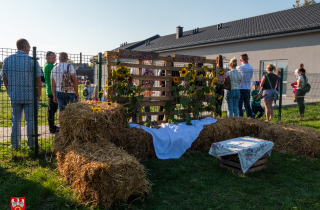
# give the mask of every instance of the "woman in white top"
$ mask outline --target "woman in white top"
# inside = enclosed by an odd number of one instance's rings
[[[227,77],[228,75],[231,81],[231,89],[229,92],[227,89],[226,94],[226,98],[228,106],[228,108],[227,113],[229,117],[232,116],[238,117],[239,116],[238,109],[238,105],[240,98],[240,92],[239,88],[242,77],[241,73],[236,69],[237,64],[237,60],[238,59],[234,58],[230,60],[229,65],[231,70],[227,72]]]
[[[300,117],[304,117],[305,106],[304,103],[304,98],[306,93],[303,89],[308,81],[308,79],[305,75],[306,70],[303,68],[299,68],[298,70],[298,74],[299,76],[297,81],[297,85],[294,86],[298,88],[297,89],[295,93],[295,97],[298,104],[300,115]]]

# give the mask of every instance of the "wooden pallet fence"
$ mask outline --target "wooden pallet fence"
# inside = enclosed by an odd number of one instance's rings
[[[141,102],[141,106],[163,106],[169,101],[173,104],[177,104],[176,100],[172,95],[171,83],[173,79],[172,72],[175,71],[181,71],[182,67],[174,67],[174,63],[176,62],[184,64],[190,63],[194,64],[203,62],[204,64],[208,64],[215,65],[215,60],[199,56],[183,55],[176,55],[173,57],[163,57],[156,53],[150,52],[138,51],[134,51],[125,49],[121,49],[117,52],[113,51],[106,51],[104,55],[106,59],[107,68],[106,77],[107,75],[107,80],[111,85],[112,77],[112,69],[116,67],[116,63],[113,58],[124,59],[133,59],[138,62],[133,63],[127,62],[120,63],[120,66],[126,66],[130,69],[131,68],[139,68],[138,75],[133,75],[132,78],[139,81],[140,86],[143,80],[165,81],[165,87],[144,87],[144,91],[158,91],[165,92],[165,95],[161,96],[157,96],[145,97]],[[142,69],[165,70],[165,76],[154,76],[142,75]],[[153,112],[141,113],[141,108],[138,108],[139,112],[139,123],[143,122],[142,121],[142,117],[146,115],[148,116],[155,115],[162,115],[166,116],[165,119],[173,112]],[[162,61],[163,65],[146,65],[142,60]],[[200,72],[205,73],[202,68],[192,68]],[[203,81],[205,77],[197,77],[197,81]],[[186,109],[182,109],[179,113],[188,113]],[[201,90],[204,86],[197,86],[197,90]],[[159,124],[168,121],[165,120],[161,121],[157,121]],[[108,95],[110,95],[112,90],[110,88],[108,91]],[[177,77],[182,81],[183,77]],[[174,114],[178,113],[177,109]]]

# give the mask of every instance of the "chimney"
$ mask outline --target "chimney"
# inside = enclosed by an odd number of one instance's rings
[[[178,25],[176,32],[176,39],[178,39],[183,36],[183,27],[179,26]]]

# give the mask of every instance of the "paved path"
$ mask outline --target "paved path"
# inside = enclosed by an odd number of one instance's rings
[[[11,137],[11,127],[0,127],[0,142],[9,141]],[[40,125],[42,126],[38,126],[38,133],[42,135],[39,136],[39,138],[47,138],[54,137],[54,135],[50,134],[49,127],[48,125]],[[22,135],[21,139],[27,139],[26,126],[21,128],[21,135]]]

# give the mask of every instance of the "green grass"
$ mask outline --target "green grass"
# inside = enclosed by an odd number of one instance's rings
[[[114,209],[155,210],[178,210],[193,209],[197,210],[230,209],[296,209],[320,209],[320,159],[311,160],[287,154],[281,154],[274,151],[268,161],[268,168],[265,170],[241,176],[219,167],[217,159],[209,155],[207,151],[185,154],[180,159],[162,160],[152,160],[142,162],[147,170],[148,177],[153,184],[152,193],[142,200],[130,198],[128,202],[115,205]],[[0,161],[0,209],[9,209],[9,201],[12,196],[26,197],[27,209],[103,209],[98,207],[84,206],[80,204],[68,183],[62,180],[56,169],[56,159],[45,152],[46,146],[51,147],[53,139],[41,139],[40,155],[35,157],[34,152],[26,149],[26,142],[23,141],[21,150],[17,152],[8,148],[9,143],[0,143],[0,158],[6,157]],[[297,118],[298,112],[298,107],[288,107],[283,110],[282,122],[302,125],[320,130],[319,115],[320,117],[319,103],[307,105],[304,119]],[[275,110],[275,119],[279,111]]]

